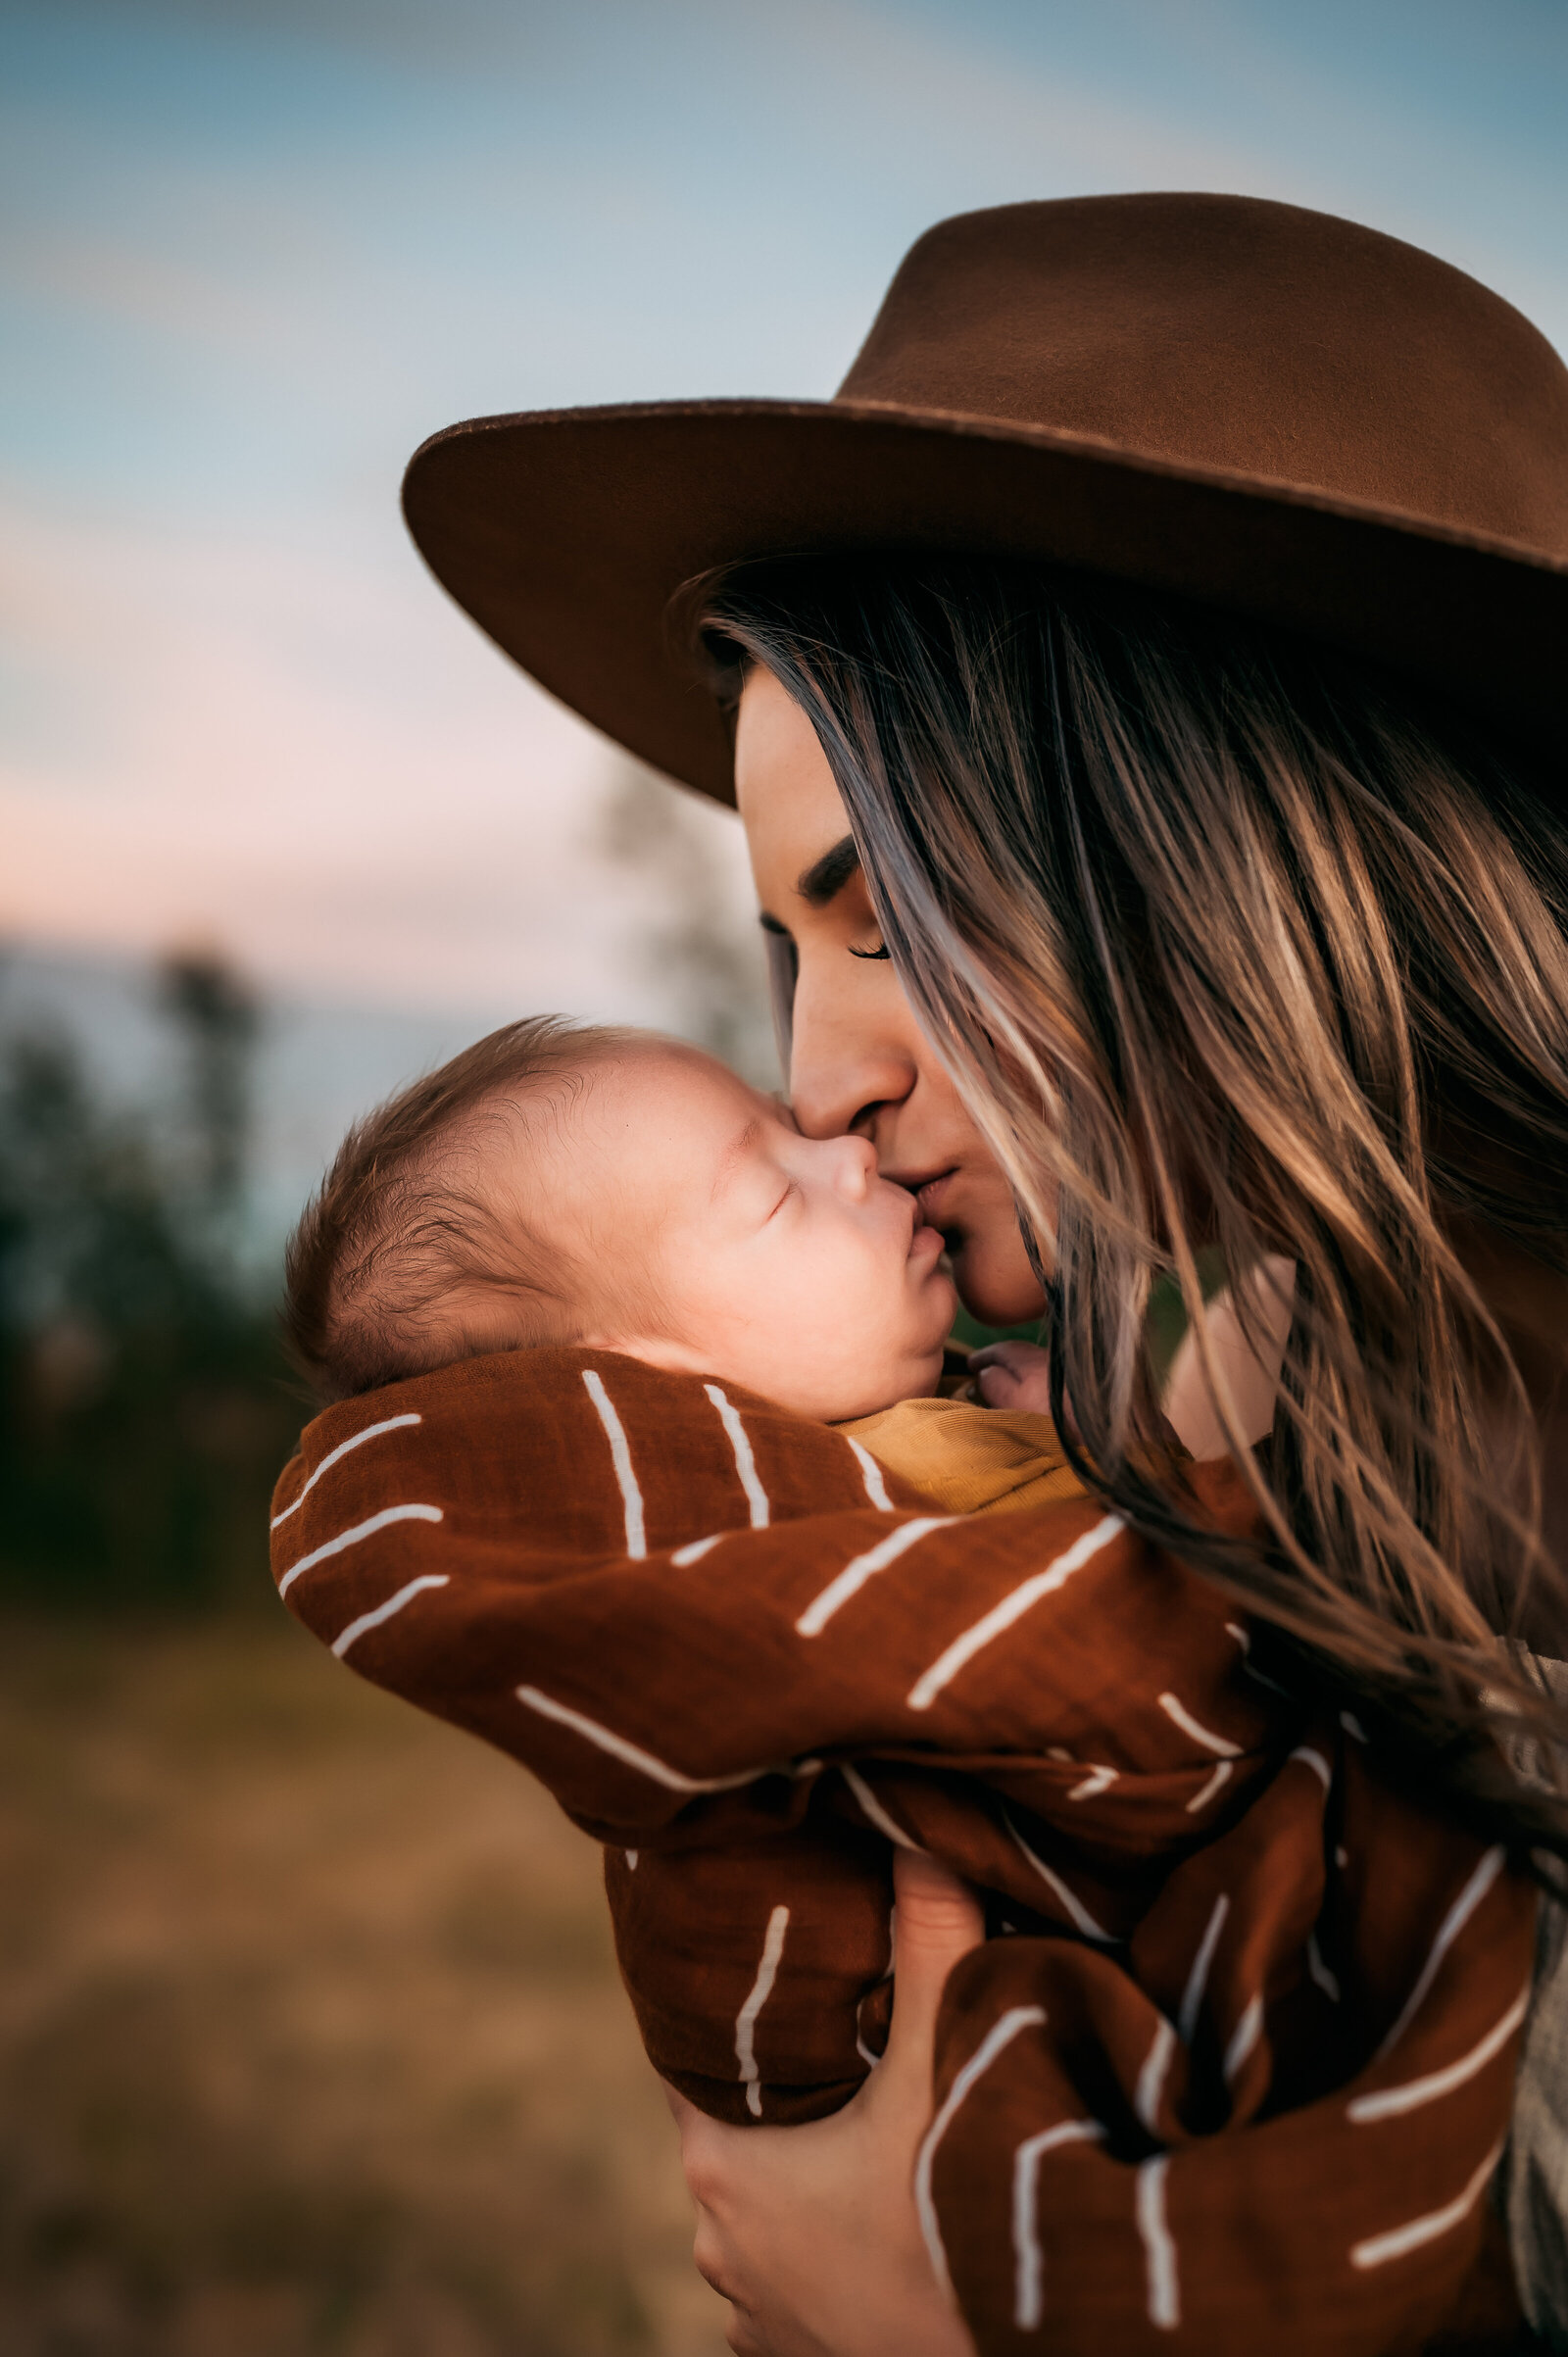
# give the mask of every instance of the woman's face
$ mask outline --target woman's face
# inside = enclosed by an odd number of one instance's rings
[[[789,1082],[796,1119],[810,1138],[854,1132],[873,1145],[880,1173],[917,1194],[923,1218],[944,1234],[960,1296],[974,1316],[991,1325],[1011,1325],[1039,1315],[1046,1304],[1023,1247],[1010,1192],[907,1004],[880,938],[837,787],[811,725],[770,673],[754,668],[741,698],[736,750],[737,792],[764,926],[788,934],[799,958]]]

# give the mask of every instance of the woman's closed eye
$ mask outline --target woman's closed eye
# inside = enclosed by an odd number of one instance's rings
[[[851,945],[848,953],[856,958],[863,960],[882,960],[890,958],[890,952],[886,946],[879,941],[873,947],[858,947]]]

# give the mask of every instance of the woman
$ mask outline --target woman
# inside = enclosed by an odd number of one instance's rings
[[[940,225],[909,256],[837,403],[724,404],[489,422],[429,444],[410,471],[410,521],[438,573],[500,642],[565,699],[670,772],[728,799],[732,748],[662,618],[678,583],[737,712],[733,772],[793,1028],[791,1092],[808,1130],[859,1129],[947,1235],[965,1301],[994,1323],[1050,1311],[1050,1401],[1080,1438],[1084,1472],[1134,1523],[1209,1566],[1313,1675],[1374,1708],[1423,1788],[1494,1839],[1568,1852],[1562,1804],[1506,1765],[1494,1730],[1556,1731],[1523,1650],[1562,1650],[1560,1382],[1568,1277],[1568,851],[1553,766],[1568,589],[1568,376],[1528,323],[1457,271],[1351,224],[1236,198],[1140,197],[1011,208]],[[809,2129],[741,2136],[682,2113],[702,2267],[732,2304],[737,2351],[913,2357],[969,2346],[925,2259],[908,2184],[931,2102],[930,2037],[945,1969],[980,1933],[962,1893],[926,1869],[902,1885],[899,2000],[889,2060],[848,2113]],[[1164,1434],[1141,1338],[1151,1284],[1167,1271],[1180,1283],[1220,1428],[1263,1513],[1267,1537],[1245,1561],[1205,1541],[1149,1472]],[[1266,1262],[1296,1265],[1295,1310],[1268,1441],[1260,1451],[1207,1335],[1199,1266],[1215,1252],[1258,1333],[1281,1308],[1247,1282]],[[1538,2327],[1565,2314],[1542,2274],[1543,2219],[1563,2207],[1552,2122],[1517,2139],[1513,2253]]]

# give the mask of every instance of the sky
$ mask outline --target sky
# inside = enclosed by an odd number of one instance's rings
[[[1353,216],[1435,250],[1499,288],[1568,349],[1568,4],[1549,0],[0,0],[0,934],[100,954],[220,941],[268,987],[372,1006],[657,1016],[657,988],[631,952],[652,885],[604,866],[599,811],[617,775],[614,752],[524,681],[429,581],[401,528],[396,494],[407,456],[437,425],[484,412],[698,394],[828,395],[849,363],[903,249],[943,214],[1029,197],[1182,185],[1264,194]],[[701,827],[738,905],[746,888],[734,821],[711,812]]]

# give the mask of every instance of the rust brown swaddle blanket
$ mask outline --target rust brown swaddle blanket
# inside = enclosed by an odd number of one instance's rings
[[[985,1891],[995,1934],[951,1975],[939,2035],[937,2107],[916,2179],[924,2232],[984,2351],[1118,2352],[1372,2352],[1416,2347],[1448,2316],[1480,2243],[1486,2185],[1508,2126],[1515,2050],[1530,1985],[1534,1899],[1500,1854],[1392,1791],[1355,1724],[1315,1718],[1256,1674],[1236,1607],[1089,1497],[985,1519],[941,1516],[842,1436],[739,1392],[601,1351],[543,1350],[485,1357],[335,1405],[310,1425],[274,1499],[273,1566],[288,1606],[352,1668],[523,1760],[605,1849],[619,1960],[657,2068],[718,2116],[789,2123],[835,2107],[874,2065],[889,2016],[891,1844],[924,1846]],[[1234,1474],[1208,1470],[1201,1488],[1214,1527],[1243,1533],[1252,1512]]]

